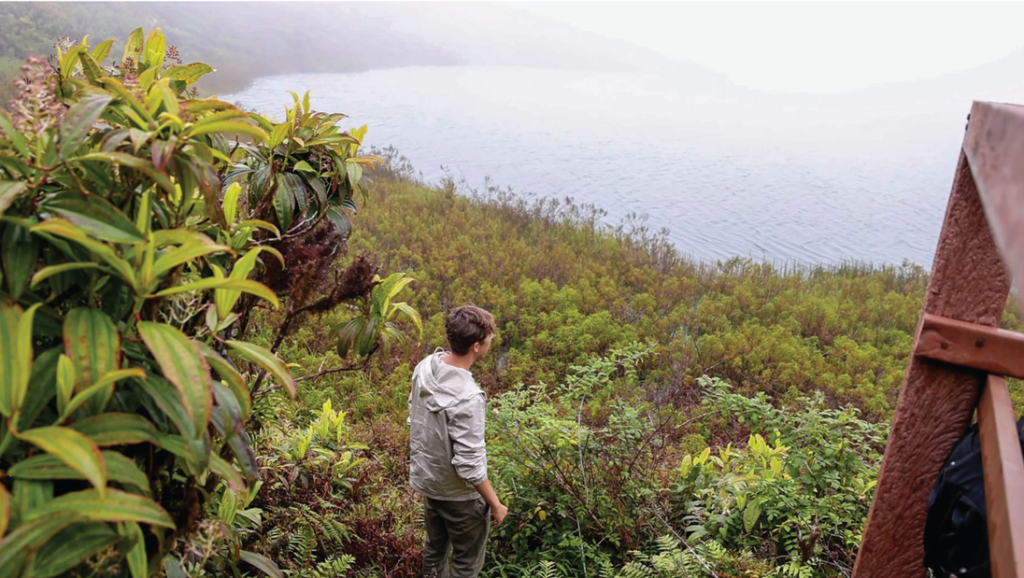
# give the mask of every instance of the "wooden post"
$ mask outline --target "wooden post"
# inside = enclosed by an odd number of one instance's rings
[[[899,397],[887,447],[854,572],[855,578],[919,578],[925,576],[923,540],[927,498],[942,465],[957,441],[970,425],[983,381],[977,371],[912,356]],[[924,303],[923,313],[994,327],[999,324],[1009,290],[1009,282],[988,225],[983,207],[966,156],[961,153]]]
[[[978,409],[978,420],[984,472],[984,481],[991,569],[993,578],[1024,578],[1024,464],[1014,414],[1005,379],[997,376],[989,376]]]
[[[1012,276],[1020,304],[1024,307],[1024,107],[977,102],[973,106],[936,255],[911,358],[899,398],[879,479],[854,571],[855,578],[925,576],[923,538],[927,498],[944,460],[971,422],[984,375],[978,369],[1020,374],[1020,359],[998,359],[1019,351],[1020,337],[977,326],[997,327],[1004,309]],[[1004,379],[991,376],[979,412],[984,446],[983,450],[992,566],[996,578],[1024,578],[1024,469]],[[976,343],[993,339],[994,351],[972,351],[964,338],[972,337]]]

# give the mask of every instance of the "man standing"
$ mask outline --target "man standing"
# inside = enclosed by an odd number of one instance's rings
[[[482,568],[491,517],[495,527],[501,524],[509,511],[501,503],[488,481],[485,434],[486,394],[476,383],[468,369],[488,351],[497,326],[489,312],[474,306],[463,306],[450,311],[445,321],[450,353],[439,349],[419,363],[414,371],[409,402],[410,446],[410,485],[424,497],[424,517],[427,535],[424,550],[423,574],[425,578],[476,578]]]

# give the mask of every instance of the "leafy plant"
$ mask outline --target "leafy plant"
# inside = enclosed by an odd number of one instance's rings
[[[378,283],[373,289],[369,298],[363,300],[362,315],[349,320],[338,332],[337,351],[341,358],[353,357],[358,359],[367,357],[380,346],[385,357],[389,356],[391,347],[396,344],[406,346],[409,340],[394,321],[399,314],[414,324],[418,331],[418,339],[422,339],[423,326],[418,312],[405,302],[392,302],[413,279],[402,273],[394,273]]]
[[[26,91],[15,109],[34,113],[20,122],[0,111],[0,257],[3,283],[0,297],[0,466],[7,474],[0,488],[0,572],[5,576],[56,576],[86,564],[95,572],[140,577],[181,566],[169,553],[178,539],[199,529],[204,499],[221,483],[226,486],[219,513],[223,523],[256,519],[256,512],[236,508],[240,495],[252,502],[258,476],[255,454],[245,427],[258,391],[235,363],[251,364],[294,396],[295,383],[284,363],[269,349],[244,340],[239,312],[259,303],[280,304],[276,292],[249,276],[264,276],[269,262],[281,268],[291,264],[275,245],[324,228],[343,227],[342,241],[351,229],[342,209],[355,210],[352,197],[371,158],[354,156],[359,140],[333,126],[340,117],[316,113],[298,104],[279,125],[215,99],[197,99],[190,87],[211,68],[203,63],[179,64],[158,28],[145,35],[140,27],[127,38],[119,66],[103,68],[113,40],[90,47],[87,39],[65,51],[58,46],[57,69],[37,77],[37,91]],[[231,554],[270,574],[279,573],[275,564],[253,552]],[[249,172],[261,175],[254,181],[236,181]]]

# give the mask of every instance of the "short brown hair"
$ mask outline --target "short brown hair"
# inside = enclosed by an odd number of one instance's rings
[[[447,314],[445,322],[447,337],[453,353],[460,355],[466,355],[474,344],[485,341],[488,336],[496,333],[496,325],[492,315],[487,311],[473,305],[467,305],[453,309]]]

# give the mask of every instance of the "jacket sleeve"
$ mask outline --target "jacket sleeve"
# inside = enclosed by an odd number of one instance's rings
[[[448,411],[448,431],[453,451],[452,465],[455,469],[458,476],[474,487],[487,480],[487,461],[485,439],[486,398],[482,395],[476,395],[457,404]]]

